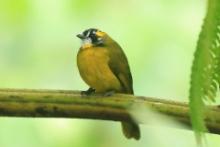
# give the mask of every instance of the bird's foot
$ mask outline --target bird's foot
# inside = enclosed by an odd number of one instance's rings
[[[87,91],[81,91],[81,95],[84,96],[88,96],[94,93],[95,93],[95,89],[94,89],[90,87]]]
[[[105,93],[104,94],[105,97],[107,97],[111,96],[115,94],[115,91],[113,90],[109,90],[111,91],[108,91]]]

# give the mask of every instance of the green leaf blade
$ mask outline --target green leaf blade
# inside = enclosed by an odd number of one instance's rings
[[[196,51],[194,55],[194,59],[192,67],[190,87],[189,95],[190,103],[189,102],[190,108],[190,113],[191,117],[192,125],[195,131],[195,133],[198,143],[201,143],[203,134],[207,130],[204,122],[205,102],[206,100],[211,101],[215,101],[216,94],[219,88],[220,82],[220,0],[208,0],[208,6],[207,13],[202,27],[197,44]]]

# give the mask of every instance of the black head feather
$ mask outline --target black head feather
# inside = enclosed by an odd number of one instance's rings
[[[93,28],[91,28],[86,30],[81,34],[77,35],[79,38],[84,39],[89,39],[87,38],[91,39],[91,43],[95,45],[102,45],[103,43],[102,37],[101,39],[100,37],[96,35],[96,31],[97,32],[100,30]]]

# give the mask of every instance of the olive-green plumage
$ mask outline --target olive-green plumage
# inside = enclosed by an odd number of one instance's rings
[[[82,78],[91,88],[95,89],[95,92],[100,93],[106,93],[110,91],[113,91],[121,93],[133,94],[133,84],[132,77],[127,59],[121,47],[112,39],[105,33],[100,31],[96,29],[89,29],[77,36],[83,40],[83,43],[78,53],[77,58],[77,63],[80,74]],[[134,122],[122,122],[122,127],[124,135],[128,138],[140,139],[140,133],[139,126]]]

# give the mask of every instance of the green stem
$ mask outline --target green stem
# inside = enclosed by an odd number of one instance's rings
[[[131,120],[130,113],[128,111],[129,108],[144,108],[151,109],[171,117],[174,119],[189,125],[190,126],[189,108],[187,103],[173,101],[146,97],[141,97],[129,95],[117,94],[110,97],[104,97],[97,95],[86,97],[82,97],[78,91],[64,90],[41,90],[19,89],[0,89],[0,116],[30,117],[51,117],[74,118],[95,119],[104,120],[123,121],[127,121]],[[220,108],[217,106],[208,106],[206,113],[206,123],[211,133],[220,134]],[[142,111],[141,114],[143,116],[147,119],[147,113]],[[142,119],[137,123],[148,123],[143,120]],[[139,111],[133,111],[139,115]]]

